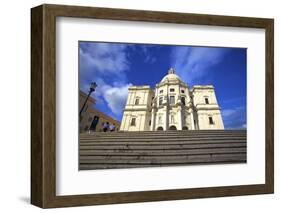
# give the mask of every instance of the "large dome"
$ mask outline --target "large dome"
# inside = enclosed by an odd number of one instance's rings
[[[174,81],[182,81],[179,76],[175,74],[175,70],[172,68],[170,68],[167,75],[163,77],[164,78],[160,81],[162,82],[169,81],[167,82]]]

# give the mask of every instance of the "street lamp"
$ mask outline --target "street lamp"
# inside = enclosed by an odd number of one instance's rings
[[[86,99],[80,111],[79,115],[81,118],[81,115],[89,98],[89,96],[90,96],[92,92],[94,92],[97,86],[96,82],[91,82],[88,94]]]

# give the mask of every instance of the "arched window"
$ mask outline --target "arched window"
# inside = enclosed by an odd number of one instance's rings
[[[169,127],[169,130],[177,130],[176,126],[173,125]]]
[[[184,130],[188,130],[188,128],[189,127],[185,126],[181,129]]]
[[[163,131],[163,126],[162,128],[161,126],[157,128],[157,131]]]

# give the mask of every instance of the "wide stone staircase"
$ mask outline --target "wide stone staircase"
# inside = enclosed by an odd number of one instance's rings
[[[125,168],[148,167],[171,166],[201,164],[236,163],[246,163],[246,130],[190,130],[188,131],[165,131],[125,132],[103,132],[88,134],[80,134],[79,153],[79,170],[105,169]]]

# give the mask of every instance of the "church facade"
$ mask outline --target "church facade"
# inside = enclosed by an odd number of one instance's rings
[[[216,129],[224,129],[224,126],[219,105],[216,98],[214,87],[211,85],[195,85],[191,88],[175,74],[175,70],[171,68],[168,73],[155,88],[154,90],[147,86],[132,86],[128,88],[128,96],[120,128],[121,131],[135,131],[180,130],[193,130]]]

